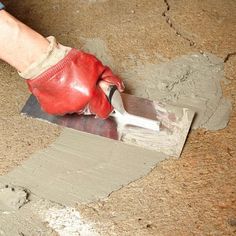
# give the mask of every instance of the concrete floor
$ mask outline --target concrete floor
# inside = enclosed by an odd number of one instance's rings
[[[163,59],[168,60],[193,52],[211,52],[225,60],[225,73],[228,83],[222,85],[225,96],[229,97],[233,103],[233,109],[230,121],[226,129],[215,132],[201,130],[191,131],[181,158],[177,160],[170,160],[162,162],[147,176],[113,193],[105,200],[87,205],[78,204],[78,208],[85,218],[95,223],[101,235],[235,235],[236,231],[236,129],[236,110],[235,106],[236,88],[236,6],[235,0],[207,0],[203,1],[185,0],[151,0],[147,1],[135,0],[95,0],[47,1],[25,0],[19,1],[11,0],[8,6],[10,12],[26,23],[46,36],[53,35],[62,43],[79,48],[83,45],[84,39],[93,38],[99,38],[105,41],[114,60],[113,67],[116,73],[120,74],[130,65],[135,65],[134,59],[158,63]],[[60,129],[45,123],[21,117],[19,112],[29,94],[26,86],[13,69],[1,62],[0,67],[0,173],[4,174],[20,164],[34,152],[50,144],[60,134]]]

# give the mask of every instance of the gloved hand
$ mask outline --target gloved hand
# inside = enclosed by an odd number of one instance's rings
[[[50,114],[61,115],[68,113],[91,113],[96,115],[101,118],[107,118],[113,109],[106,96],[99,85],[100,80],[117,86],[120,92],[124,91],[124,86],[121,80],[113,74],[109,67],[103,65],[95,56],[73,49],[55,43],[55,40],[51,38],[54,43],[49,50],[50,52],[40,62],[34,65],[21,75],[26,78],[30,90],[36,97],[44,111]],[[40,75],[31,77],[35,73]],[[60,59],[56,64],[55,62],[59,57]]]

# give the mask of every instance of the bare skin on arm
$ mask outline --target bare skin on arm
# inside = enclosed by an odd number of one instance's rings
[[[47,39],[18,20],[4,10],[0,10],[0,27],[1,31],[0,38],[0,43],[1,47],[0,54],[0,58],[8,63],[15,68],[20,72],[25,70],[33,63],[37,60],[39,56],[43,55],[47,49],[49,45],[49,43]]]

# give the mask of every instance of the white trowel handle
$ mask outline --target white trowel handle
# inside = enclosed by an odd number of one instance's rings
[[[156,120],[152,120],[147,118],[134,115],[127,112],[126,112],[122,114],[118,112],[116,112],[110,115],[114,117],[118,120],[124,124],[127,124],[140,127],[147,129],[156,131],[160,131],[160,122]]]
[[[142,117],[131,114],[126,111],[123,105],[122,97],[121,97],[120,93],[115,85],[108,85],[108,84],[104,82],[100,85],[106,95],[109,101],[114,108],[114,112],[110,115],[114,117],[115,117],[118,121],[124,123],[122,124],[127,124],[136,126],[156,131],[160,131],[160,122],[156,120],[152,120],[147,118]]]

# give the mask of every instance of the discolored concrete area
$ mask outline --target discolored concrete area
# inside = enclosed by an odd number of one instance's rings
[[[236,231],[236,172],[235,168],[236,160],[236,112],[235,108],[236,86],[236,39],[236,6],[235,1],[210,0],[202,1],[174,1],[168,0],[132,1],[87,1],[83,0],[59,1],[11,0],[8,6],[9,11],[23,21],[46,36],[53,35],[62,43],[80,48],[90,39],[96,38],[105,42],[107,49],[112,58],[112,67],[116,73],[122,74],[129,69],[137,66],[137,62],[158,64],[184,55],[198,52],[203,53],[211,53],[223,59],[225,75],[227,82],[222,84],[224,95],[232,101],[233,108],[228,126],[222,130],[212,132],[201,128],[191,132],[180,160],[170,160],[162,162],[145,177],[126,186],[118,191],[112,193],[107,199],[85,205],[78,204],[78,209],[85,219],[95,224],[97,232],[105,235],[234,235]],[[47,146],[56,139],[60,132],[60,128],[35,120],[22,117],[18,114],[29,94],[25,84],[13,69],[1,62],[0,69],[0,144],[1,155],[0,171],[2,175],[19,165],[33,153]],[[139,93],[139,89],[129,88],[134,94]],[[133,78],[132,85],[136,82]]]

